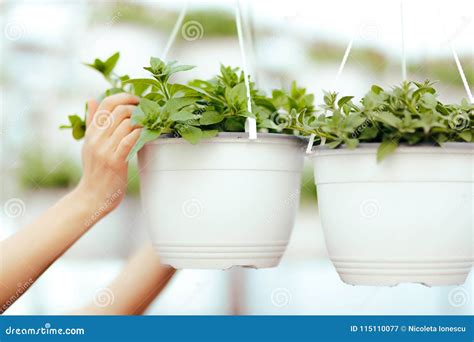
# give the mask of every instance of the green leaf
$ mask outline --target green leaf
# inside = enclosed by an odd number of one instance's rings
[[[76,114],[72,114],[74,115],[69,115],[68,118],[71,125],[70,127],[71,127],[77,124],[81,124],[83,121],[83,119]]]
[[[344,122],[346,127],[350,130],[354,130],[365,122],[366,122],[366,118],[363,117],[357,114],[353,114],[346,117]]]
[[[463,140],[467,142],[471,142],[473,137],[471,132],[467,130],[466,130],[459,133],[458,134],[459,137],[463,139]]]
[[[382,112],[374,113],[374,117],[380,121],[393,127],[399,127],[402,123],[401,119],[400,119],[390,112],[384,111]]]
[[[195,66],[189,65],[178,65],[180,66],[175,66],[169,69],[169,75],[179,72],[191,70],[191,69],[195,68]]]
[[[202,139],[206,139],[214,137],[218,135],[219,131],[217,130],[205,130],[207,131],[202,131]]]
[[[75,114],[67,116],[70,123],[70,125],[62,125],[61,124],[60,129],[72,129],[72,135],[75,140],[79,140],[83,138],[85,134],[86,129],[86,125],[84,120],[76,114]]]
[[[230,132],[244,132],[245,130],[245,118],[241,117],[229,117],[224,121],[224,125],[225,131]]]
[[[379,94],[383,92],[384,91],[382,87],[381,89],[381,87],[377,85],[373,85],[371,88],[371,91],[375,93],[375,94]]]
[[[110,75],[115,67],[120,57],[120,53],[118,52],[116,52],[116,53],[109,57],[104,63],[105,68],[104,71],[104,75]]]
[[[390,154],[394,152],[398,146],[398,141],[396,140],[387,140],[383,142],[382,142],[379,147],[377,151],[377,161],[380,162]]]
[[[223,121],[225,116],[215,111],[207,111],[203,113],[202,116],[199,121],[201,125],[209,125],[218,123]]]
[[[324,145],[328,147],[329,148],[335,148],[342,144],[343,142],[343,140],[336,140],[334,141],[333,141]]]
[[[144,78],[141,78],[137,79],[130,79],[123,82],[123,84],[131,84],[141,86],[153,86],[157,88],[160,88],[161,85],[160,84],[157,80],[153,79]]]
[[[144,123],[146,118],[145,114],[141,108],[140,106],[137,106],[132,113],[131,118],[131,120],[132,124],[136,125],[140,125]]]
[[[229,102],[233,104],[236,103],[242,104],[246,104],[247,100],[247,92],[245,82],[244,84],[243,82],[238,84],[231,89],[230,90],[228,94],[228,98]]]
[[[377,128],[373,126],[372,126],[365,128],[360,134],[358,137],[359,140],[370,140],[376,138],[379,132]]]
[[[351,149],[355,149],[358,145],[359,144],[359,140],[357,139],[346,139],[344,142],[347,148]]]
[[[74,138],[74,139],[78,140],[82,139],[85,135],[85,132],[86,128],[85,124],[80,123],[76,123],[72,128],[72,134]]]
[[[433,109],[434,110],[437,106],[438,102],[436,98],[433,94],[429,93],[424,93],[422,97],[422,101],[425,108]]]
[[[193,97],[183,97],[179,98],[173,98],[167,101],[164,107],[164,111],[166,111],[166,113],[172,113],[180,110],[183,108],[193,104],[196,102],[197,98]]]
[[[241,111],[238,113],[237,114],[242,117],[249,118],[255,118],[255,114],[252,113],[248,111],[244,110],[245,111]]]
[[[108,89],[107,89],[105,93],[106,96],[109,96],[120,93],[122,93],[125,91],[121,88],[114,88],[116,87]]]
[[[187,125],[179,125],[177,128],[178,133],[186,140],[192,144],[197,144],[201,139],[203,135],[203,133],[201,129],[193,126]]]
[[[353,96],[345,96],[340,99],[339,99],[338,103],[338,107],[341,107],[350,101],[355,97]]]
[[[138,152],[145,144],[158,138],[161,134],[161,130],[151,130],[144,128],[141,132],[140,136],[136,143],[128,155],[126,160],[128,161],[135,156]]]
[[[150,60],[150,65],[151,69],[154,74],[158,74],[162,72],[163,69],[165,64],[164,63],[160,58],[155,57],[151,57]]]
[[[188,111],[184,110],[170,114],[170,120],[175,121],[179,121],[183,122],[195,119],[196,116],[192,113]]]
[[[140,100],[139,106],[145,115],[151,115],[155,114],[155,115],[161,112],[161,108],[158,103],[155,102],[147,99],[145,98],[144,98]]]
[[[276,130],[280,130],[281,128],[280,126],[276,124],[273,120],[268,119],[264,119],[259,125],[259,127],[264,128],[272,129]]]

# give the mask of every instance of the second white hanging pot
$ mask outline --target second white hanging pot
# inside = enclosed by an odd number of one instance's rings
[[[317,147],[313,156],[319,208],[328,252],[339,275],[344,282],[355,285],[394,285],[404,282],[421,283],[427,285],[455,285],[464,283],[473,265],[473,184],[474,143],[445,143],[443,147],[425,146],[402,146],[380,163],[376,161],[377,144],[362,144],[354,150]]]

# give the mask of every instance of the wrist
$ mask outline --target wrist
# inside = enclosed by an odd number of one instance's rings
[[[103,217],[106,213],[103,209],[103,205],[99,197],[92,191],[88,188],[81,182],[80,182],[76,188],[72,191],[70,195],[74,203],[74,206],[78,211],[83,219],[85,226],[90,227]]]

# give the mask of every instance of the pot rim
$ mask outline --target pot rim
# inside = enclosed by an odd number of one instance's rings
[[[248,133],[244,132],[219,132],[219,134],[215,137],[203,139],[197,144],[210,143],[258,143],[289,144],[297,144],[303,146],[307,144],[308,138],[303,136],[299,136],[279,133],[257,133],[257,140],[250,140],[248,137]],[[171,134],[164,134],[157,139],[146,144],[147,145],[176,144],[191,144],[182,137],[177,137]]]
[[[436,146],[429,144],[423,144],[411,146],[406,144],[399,145],[394,153],[396,154],[400,153],[407,154],[466,154],[470,155],[474,154],[474,143],[468,142],[448,142],[440,145],[442,146]],[[313,148],[313,150],[308,156],[313,157],[320,155],[345,155],[364,154],[375,155],[380,143],[361,143],[354,149],[350,149],[344,146],[336,148],[329,148],[326,146],[317,146]]]

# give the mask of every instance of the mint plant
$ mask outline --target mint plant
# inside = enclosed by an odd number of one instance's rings
[[[335,148],[343,144],[349,148],[355,148],[361,142],[380,143],[377,153],[377,160],[381,160],[396,149],[399,144],[415,145],[424,143],[438,145],[447,142],[474,142],[474,130],[472,122],[474,114],[474,104],[470,103],[464,98],[460,104],[445,104],[438,100],[438,94],[434,87],[434,83],[426,81],[422,83],[414,82],[404,82],[390,90],[385,90],[375,84],[356,106],[352,101],[353,97],[349,96],[339,98],[337,93],[326,93],[324,97],[324,103],[317,114],[305,119],[306,126],[299,130],[307,134],[315,134],[318,138],[317,143],[326,142],[328,147]]]
[[[313,112],[313,96],[305,94],[305,89],[297,87],[295,82],[289,94],[282,90],[275,90],[270,98],[256,89],[254,83],[250,82],[252,106],[251,111],[248,107],[244,74],[239,69],[221,65],[220,74],[209,80],[193,80],[186,84],[173,83],[169,81],[173,74],[194,68],[188,65],[179,65],[174,61],[166,63],[158,58],[152,57],[149,66],[143,68],[151,73],[151,78],[131,79],[128,75],[120,76],[113,72],[120,55],[116,53],[104,61],[97,59],[92,64],[86,64],[101,73],[111,86],[102,97],[122,92],[128,92],[141,97],[140,103],[131,116],[132,123],[143,127],[141,136],[127,158],[133,157],[146,143],[154,140],[163,134],[170,134],[181,137],[193,144],[197,144],[202,139],[216,136],[220,132],[245,132],[245,120],[250,117],[255,118],[259,132],[273,132],[293,134],[300,134],[295,130],[289,129],[280,122],[282,117],[286,118],[295,117],[303,112]],[[69,116],[70,124],[60,127],[72,129],[74,139],[81,139],[85,133],[85,119],[75,114]]]
[[[438,100],[438,94],[432,82],[404,82],[388,91],[374,84],[358,105],[353,102],[353,96],[340,96],[334,92],[325,92],[323,105],[314,107],[314,96],[293,82],[290,89],[274,89],[269,97],[256,88],[254,83],[250,82],[251,103],[252,109],[248,108],[247,94],[243,72],[236,68],[221,65],[220,73],[209,80],[192,80],[186,84],[172,83],[170,78],[176,73],[190,70],[194,66],[180,65],[175,61],[165,62],[152,56],[150,65],[144,68],[150,73],[150,78],[133,79],[126,75],[117,75],[115,68],[120,56],[116,53],[105,60],[95,59],[93,63],[85,64],[101,73],[111,86],[100,98],[122,92],[127,92],[142,98],[132,116],[132,123],[143,127],[141,136],[127,158],[133,157],[146,143],[154,140],[164,133],[183,138],[194,145],[203,139],[214,137],[220,132],[244,132],[246,119],[250,117],[256,119],[258,131],[296,135],[315,135],[315,145],[323,144],[332,149],[343,145],[349,148],[356,148],[360,142],[380,143],[376,157],[380,161],[402,144],[414,145],[424,143],[440,145],[445,142],[474,142],[474,130],[472,122],[474,114],[474,105],[465,99],[459,104],[445,104]],[[72,129],[74,139],[81,139],[85,133],[85,117],[74,114],[69,116],[69,124],[60,127]]]

